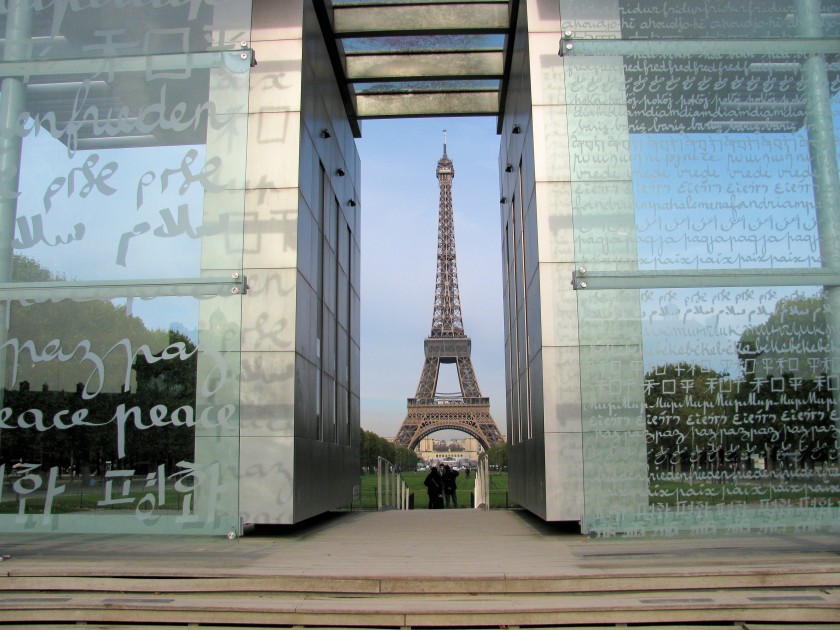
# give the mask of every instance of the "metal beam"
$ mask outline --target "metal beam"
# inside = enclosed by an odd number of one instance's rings
[[[496,115],[498,111],[498,91],[470,91],[466,92],[452,92],[444,93],[438,92],[403,94],[357,94],[357,114],[359,118],[417,117],[426,116],[475,115]]]
[[[328,56],[335,76],[339,91],[354,138],[361,138],[361,130],[356,113],[355,95],[345,75],[344,64],[345,60],[343,49],[337,42],[333,26],[334,10],[331,0],[313,0],[313,8],[321,30],[327,50]]]
[[[428,2],[412,4],[386,5],[333,5],[333,22],[336,37],[421,34],[425,35],[447,33],[507,33],[509,21],[507,0],[485,0],[473,2]]]
[[[822,54],[837,54],[840,49],[840,38],[832,37],[805,39],[801,38],[727,39],[672,39],[650,40],[604,39],[576,39],[573,34],[564,36],[560,43],[560,56],[583,56],[678,55],[795,55]]]
[[[376,81],[445,78],[455,77],[465,79],[488,78],[498,78],[502,76],[504,58],[502,52],[461,52],[399,54],[346,55],[346,66],[347,78],[351,81]]]
[[[515,36],[517,28],[520,0],[510,0],[509,5],[509,26],[508,31],[505,36],[504,51],[505,58],[504,63],[503,78],[501,82],[499,98],[499,109],[497,117],[497,134],[501,134],[503,125],[506,104],[513,57],[513,52]]]
[[[253,50],[248,49],[232,51],[149,55],[125,57],[63,59],[9,62],[0,62],[0,77],[27,77],[78,75],[95,76],[113,73],[136,72],[160,73],[167,72],[187,73],[193,69],[224,68],[233,73],[242,74],[247,73],[254,64]]]
[[[748,287],[755,286],[840,286],[840,269],[822,268],[780,269],[704,269],[678,270],[592,271],[580,267],[572,273],[572,283],[574,290],[658,289],[673,288]]]
[[[123,282],[103,281],[50,282],[12,283],[0,283],[0,300],[41,300],[58,301],[66,299],[76,300],[109,299],[125,297],[150,298],[168,296],[185,296],[189,297],[241,295],[247,293],[247,278],[240,272],[235,272],[227,277],[186,278],[176,279],[148,279],[128,280]]]

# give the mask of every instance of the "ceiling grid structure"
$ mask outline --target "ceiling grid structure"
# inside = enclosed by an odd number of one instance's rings
[[[356,137],[361,137],[360,121],[366,119],[402,117],[463,116],[494,116],[501,121],[519,0],[313,0],[341,91],[344,103]]]

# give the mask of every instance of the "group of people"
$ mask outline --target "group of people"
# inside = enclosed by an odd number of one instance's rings
[[[438,470],[437,466],[433,465],[423,483],[427,488],[429,500],[429,509],[443,509],[445,500],[445,507],[449,508],[451,503],[452,507],[457,508],[456,483],[456,479],[459,474],[457,470],[451,469],[449,465],[444,465],[442,473]]]

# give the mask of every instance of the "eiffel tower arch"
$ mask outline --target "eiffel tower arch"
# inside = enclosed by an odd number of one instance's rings
[[[454,167],[446,152],[446,134],[444,130],[443,156],[438,162],[436,171],[440,189],[439,218],[435,296],[431,332],[424,345],[425,359],[415,397],[408,399],[408,411],[395,439],[395,445],[414,449],[425,436],[438,431],[450,429],[464,432],[477,439],[485,450],[505,441],[490,413],[489,398],[482,396],[471,361],[471,341],[464,331],[458,285],[452,199],[452,181],[454,177]],[[460,392],[452,394],[438,394],[437,387],[441,364],[456,364]]]

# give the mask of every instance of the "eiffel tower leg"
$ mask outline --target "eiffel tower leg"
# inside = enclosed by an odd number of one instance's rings
[[[415,397],[419,401],[433,401],[437,387],[440,363],[438,357],[426,357]]]
[[[426,357],[417,389],[415,401],[429,405],[433,404],[439,375],[440,360],[435,357]],[[421,427],[423,413],[412,413],[410,408],[408,414],[401,425],[394,442],[396,446],[407,447],[417,441],[416,436]]]
[[[480,398],[481,394],[471,361],[470,356],[457,358],[457,368],[462,394],[466,398]]]

